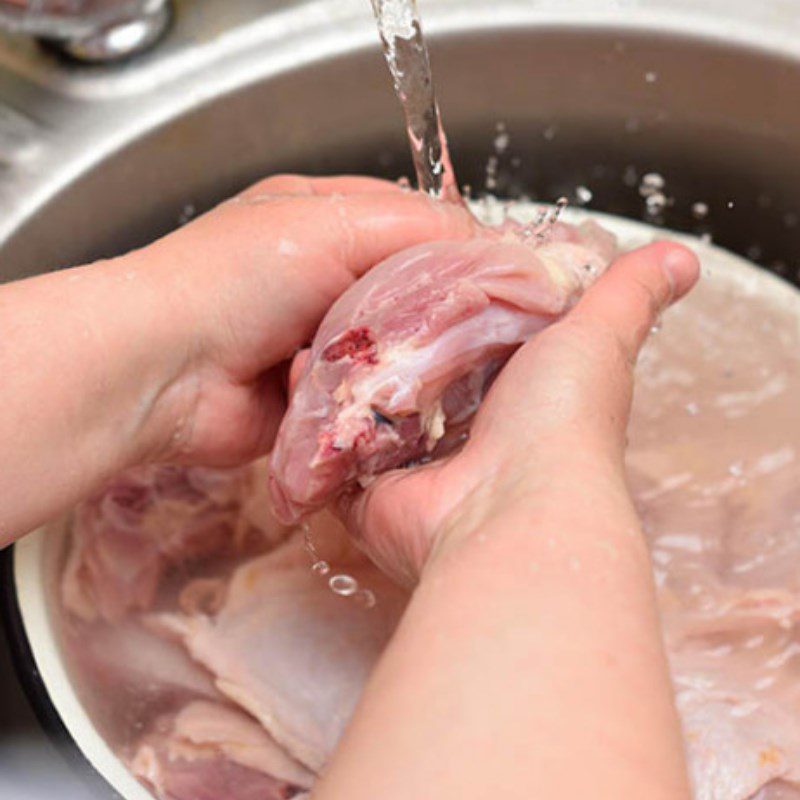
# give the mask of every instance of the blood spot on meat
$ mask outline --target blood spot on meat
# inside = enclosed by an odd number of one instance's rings
[[[342,447],[336,444],[336,434],[331,431],[321,431],[318,438],[320,453],[324,455],[330,455],[341,451]]]
[[[357,363],[366,363],[373,364],[377,363],[376,344],[369,327],[364,326],[348,329],[334,341],[326,347],[322,354],[323,361],[332,362],[338,361],[344,358],[348,358]]]

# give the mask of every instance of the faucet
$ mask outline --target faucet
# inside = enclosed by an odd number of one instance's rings
[[[159,40],[168,27],[172,16],[171,0],[0,0],[0,28],[35,36],[76,60],[93,63],[105,63],[121,60],[146,50]]]

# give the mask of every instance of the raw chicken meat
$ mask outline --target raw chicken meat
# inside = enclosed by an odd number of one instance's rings
[[[218,689],[255,716],[269,733],[303,764],[317,773],[330,756],[353,711],[367,677],[395,627],[406,601],[406,594],[391,583],[357,551],[347,544],[345,533],[330,516],[315,524],[325,559],[350,573],[379,597],[376,608],[362,608],[352,600],[333,595],[326,583],[313,573],[300,536],[296,536],[276,550],[242,565],[231,578],[224,606],[216,616],[160,617],[160,623],[182,636],[191,655],[215,674]]]
[[[261,484],[251,467],[223,471],[196,467],[146,466],[129,471],[115,479],[76,510],[72,526],[71,546],[62,582],[62,597],[65,607],[84,620],[97,619],[118,620],[130,611],[146,609],[152,607],[162,579],[171,565],[187,563],[213,554],[243,550],[253,540],[273,542],[285,536],[285,530],[274,521],[267,507],[265,494],[255,489]]]
[[[199,698],[217,700],[222,698],[213,682],[213,676],[191,659],[181,645],[146,629],[138,620],[130,619],[111,625],[101,622],[88,624],[80,619],[66,620],[62,634],[65,649],[72,655],[76,689],[96,725],[107,738],[127,744],[141,726],[142,719]]]
[[[695,800],[728,800],[732,798],[751,798],[763,787],[779,778],[796,784],[800,780],[796,757],[800,749],[800,733],[796,718],[788,711],[773,705],[765,706],[754,696],[737,689],[729,693],[721,689],[709,690],[702,686],[695,688],[690,684],[698,682],[695,674],[687,687],[681,687],[681,676],[679,672],[675,677],[677,706],[682,720],[695,787]]]
[[[713,271],[685,301],[667,313],[662,329],[648,344],[639,362],[627,460],[633,489],[649,539],[659,591],[659,601],[697,800],[777,800],[800,797],[800,539],[800,433],[796,399],[800,393],[800,328],[797,321],[797,303],[780,302],[791,290],[765,294],[765,278],[743,280]]]
[[[168,800],[286,800],[297,797],[303,788],[310,787],[313,779],[310,773],[290,758],[252,718],[230,706],[197,700],[175,714],[157,720],[153,730],[138,746],[130,764],[131,771]]]
[[[90,632],[65,641],[84,683],[99,686],[111,717],[128,720],[134,733],[116,745],[134,771],[165,800],[298,800],[331,755],[374,664],[402,613],[408,597],[348,544],[339,524],[326,512],[311,518],[313,538],[322,558],[353,575],[378,595],[372,610],[329,592],[325,578],[312,574],[301,536],[254,512],[250,498],[267,484],[205,470],[201,497],[175,503],[173,490],[152,489],[157,471],[119,479],[76,515],[82,521],[66,571],[63,596],[69,617]],[[796,400],[800,393],[800,335],[796,307],[762,297],[763,285],[713,271],[689,298],[666,314],[661,331],[650,340],[639,364],[627,461],[631,482],[651,550],[664,632],[682,721],[696,800],[800,800],[800,436]],[[366,392],[383,380],[379,364],[359,360],[358,338],[337,362],[322,357],[336,331],[347,330],[351,305],[327,322],[329,333],[317,342],[303,385],[307,402],[317,396],[322,421],[341,422],[329,390],[333,384]],[[436,406],[436,392],[452,383],[454,361],[430,375],[416,359],[439,350],[401,349],[393,358],[420,383],[407,402],[419,412]],[[338,481],[367,476],[388,458],[391,426],[375,451],[359,450],[307,477]],[[473,385],[464,380],[460,418],[443,402],[446,434],[458,429],[481,397],[483,372]],[[376,355],[395,328],[405,331],[414,309],[410,298],[379,330]],[[233,559],[218,558],[229,549],[222,537],[243,536],[241,519],[260,544],[252,550],[235,545]],[[316,483],[310,494],[287,506],[292,514],[304,511],[338,483]],[[469,332],[470,315],[455,323],[423,315],[429,330]],[[128,484],[145,484],[145,512],[118,498]],[[520,286],[503,273],[481,313],[491,314],[500,286]],[[142,553],[123,548],[127,561],[114,558],[116,538],[142,544]],[[195,485],[190,470],[167,469],[175,486]],[[493,363],[464,350],[462,363],[492,371]],[[176,588],[168,594],[158,587],[177,563]],[[360,409],[397,400],[367,393]],[[478,243],[475,258],[479,262],[497,243]],[[119,711],[118,696],[131,704],[126,716]],[[434,257],[421,248],[418,264]],[[420,456],[411,446],[403,458]]]
[[[278,517],[291,522],[327,503],[346,486],[415,460],[451,449],[476,410],[492,378],[519,345],[565,313],[585,289],[606,267],[615,253],[615,238],[591,221],[577,227],[557,223],[548,232],[546,240],[535,248],[510,236],[424,244],[394,255],[371,270],[333,305],[315,337],[308,362],[297,385],[273,450],[271,465],[271,488]]]

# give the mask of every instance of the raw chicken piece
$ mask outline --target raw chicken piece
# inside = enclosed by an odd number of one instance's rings
[[[147,466],[127,471],[77,508],[72,525],[71,547],[62,580],[62,597],[65,608],[85,620],[94,620],[99,616],[112,621],[121,619],[127,612],[151,608],[166,569],[179,563],[187,563],[212,554],[232,552],[250,545],[254,539],[266,543],[274,542],[285,536],[285,530],[272,519],[252,467],[230,470],[215,470],[197,467]]]
[[[737,597],[738,605],[728,604],[687,613],[667,607],[664,619],[668,650],[670,654],[678,709],[681,716],[695,791],[695,800],[746,800],[778,778],[800,785],[800,727],[797,722],[800,694],[797,665],[793,662],[798,653],[792,614],[787,612],[791,596],[774,590],[761,592],[728,590],[729,597]]]
[[[133,618],[116,624],[73,622],[61,634],[72,665],[76,670],[76,688],[96,723],[107,737],[114,741],[130,741],[131,731],[140,730],[144,722],[168,708],[199,698],[220,699],[210,674],[190,658],[181,644],[166,639],[147,629]]]
[[[310,773],[286,754],[252,718],[230,706],[197,700],[173,716],[163,717],[138,746],[130,762],[131,771],[141,780],[150,785],[165,800],[286,800],[297,797],[302,789],[311,787],[313,779]]]
[[[796,720],[791,714],[774,706],[762,706],[753,698],[743,694],[719,695],[701,690],[678,690],[676,700],[683,724],[694,787],[694,800],[730,800],[734,798],[750,798],[777,778],[797,783],[800,779],[795,766],[800,747]]]
[[[565,313],[614,256],[615,239],[590,221],[581,226],[555,225],[544,243],[535,248],[515,240],[494,238],[423,244],[395,255],[374,268],[335,303],[321,325],[281,427],[271,459],[271,488],[278,517],[293,522],[306,512],[322,507],[347,485],[452,447],[458,434],[464,431],[497,371],[519,345]]]
[[[763,295],[761,281],[744,284],[712,271],[686,300],[667,313],[661,331],[648,342],[639,362],[627,460],[633,488],[651,548],[667,647],[670,657],[697,800],[779,800],[797,797],[800,786],[800,570],[800,427],[797,416],[797,397],[800,392],[800,336],[795,307],[784,307]]]
[[[272,736],[303,764],[317,773],[331,754],[354,709],[368,675],[400,618],[407,597],[359,553],[348,546],[343,531],[337,532],[332,517],[324,522],[324,534],[315,537],[322,554],[337,569],[344,569],[377,595],[377,606],[367,609],[352,599],[333,595],[325,580],[311,572],[309,558],[298,535],[278,549],[241,566],[231,579],[224,607],[216,616],[161,617],[161,624],[179,632],[192,656],[214,673],[219,690],[255,716]]]
[[[786,310],[760,297],[758,280],[751,291],[713,272],[688,299],[667,313],[661,331],[651,339],[639,363],[628,459],[632,482],[653,557],[665,637],[685,732],[696,800],[800,800],[800,492],[800,431],[796,403],[800,392],[800,334],[795,306]],[[327,521],[314,537],[319,549],[336,539],[322,557],[351,573],[378,595],[378,606],[368,611],[329,592],[324,579],[312,575],[298,537],[266,556],[249,561],[228,579],[229,565],[212,578],[205,572],[175,597],[182,613],[150,615],[151,629],[174,634],[217,679],[212,692],[242,705],[307,768],[317,772],[326,761],[405,602],[405,597],[328,529]],[[140,742],[152,748],[141,769],[168,768],[170,784],[161,784],[172,800],[274,800],[275,783],[235,759],[221,744],[231,739],[198,728],[187,736],[194,748],[202,741],[212,742],[202,759],[166,758],[163,746],[173,724],[167,716],[161,739]],[[159,672],[154,676],[174,702],[186,703],[184,685]],[[125,670],[103,672],[103,659],[80,667],[124,686]],[[360,380],[356,362],[344,371],[346,380]],[[194,508],[187,504],[180,514],[190,519]],[[139,675],[139,659],[129,658]],[[184,540],[191,554],[192,536]],[[120,646],[123,660],[131,654]]]

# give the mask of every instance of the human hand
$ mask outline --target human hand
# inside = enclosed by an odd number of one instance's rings
[[[661,312],[695,285],[700,269],[695,255],[682,246],[661,241],[620,257],[566,318],[534,338],[514,356],[498,377],[475,419],[467,445],[454,456],[411,470],[396,470],[383,475],[366,489],[342,498],[341,509],[349,527],[372,558],[388,572],[407,583],[415,583],[427,561],[475,538],[494,519],[524,508],[519,517],[568,530],[577,517],[602,519],[601,525],[639,528],[626,486],[623,457],[632,390],[633,368],[640,348]]]
[[[474,224],[466,212],[377,179],[355,177],[317,178],[283,175],[267,179],[149,247],[125,257],[127,270],[140,268],[155,279],[167,304],[164,341],[183,355],[162,378],[148,423],[148,459],[223,465],[241,463],[265,452],[270,446],[285,406],[283,363],[309,340],[330,304],[367,269],[396,251],[425,240],[466,237]]]

